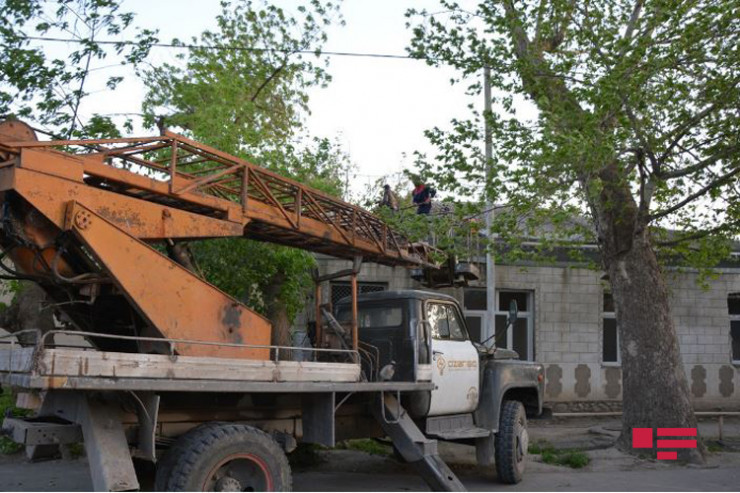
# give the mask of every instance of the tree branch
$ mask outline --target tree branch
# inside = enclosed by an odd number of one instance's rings
[[[255,101],[263,89],[283,70],[286,66],[288,62],[288,57],[286,57],[281,65],[276,69],[272,73],[257,89],[253,96],[250,99],[251,102],[255,102]]]
[[[686,176],[701,170],[713,164],[719,160],[737,153],[740,149],[740,145],[733,145],[699,162],[687,167],[666,172],[656,173],[656,177],[663,180],[673,179]]]
[[[535,43],[539,46],[542,51],[553,53],[565,39],[565,33],[569,25],[573,18],[573,11],[575,8],[575,1],[572,1],[566,5],[564,15],[552,36],[548,39],[543,41],[540,35],[540,18],[538,18],[538,25],[536,29]],[[553,12],[553,19],[555,16],[555,12]]]
[[[569,90],[562,79],[554,74],[543,58],[542,53],[539,49],[534,49],[523,27],[520,16],[514,5],[513,0],[503,0],[503,4],[508,22],[510,33],[515,55],[519,61],[525,64],[520,73],[525,91],[535,100],[544,95],[550,102],[564,102],[579,114],[584,112]],[[548,82],[541,84],[537,83],[539,78],[546,78]]]
[[[70,128],[68,132],[67,139],[71,139],[75,130],[76,120],[79,119],[78,112],[83,94],[84,85],[89,72],[93,51],[91,49],[88,53],[85,67],[81,79],[76,102],[74,107],[72,120]],[[90,42],[93,43],[96,35],[95,21],[93,21],[93,27],[91,27],[90,38]]]
[[[635,155],[635,164],[638,170],[640,178],[640,202],[638,212],[641,224],[646,225],[649,221],[649,209],[655,186],[650,174],[647,171],[645,163],[645,152],[642,148],[636,150]]]
[[[540,40],[541,29],[542,23],[544,16],[545,4],[546,0],[540,0],[540,2],[537,11],[537,18],[535,30],[535,37],[534,39],[535,43],[539,44]]]
[[[632,13],[626,29],[625,31],[624,40],[628,41],[631,40],[638,21],[640,17],[641,12],[644,5],[644,0],[637,0],[634,5]],[[622,52],[622,56],[625,53],[627,44],[626,45]]]
[[[687,133],[690,130],[703,119],[717,109],[732,101],[732,98],[719,97],[717,101],[695,115],[685,122],[669,132],[660,137],[659,141],[673,136],[673,139],[666,149],[658,159],[662,162],[667,158],[673,149]],[[740,77],[737,77],[722,95],[725,96],[740,83]]]
[[[676,204],[666,209],[657,212],[648,218],[652,221],[664,217],[672,213],[705,194],[717,186],[721,186],[740,173],[740,167],[738,167],[723,175],[706,185],[696,192],[688,196]]]
[[[660,164],[656,158],[651,146],[643,132],[637,118],[628,102],[627,98],[622,94],[622,102],[628,117],[642,147],[650,160],[652,166],[655,173],[659,172]]]
[[[656,243],[656,246],[665,247],[675,246],[685,242],[701,239],[710,235],[724,231],[740,225],[740,221],[734,221],[734,222],[722,224],[713,228],[706,230],[684,235],[679,238]]]

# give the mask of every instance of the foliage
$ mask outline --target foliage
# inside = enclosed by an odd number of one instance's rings
[[[708,452],[713,453],[723,452],[724,448],[720,442],[716,441],[708,441],[710,442],[705,442],[706,446]]]
[[[286,310],[291,321],[304,304],[307,287],[311,284],[310,270],[316,266],[313,256],[302,250],[235,238],[194,242],[192,249],[207,279],[215,285],[263,314],[268,315],[268,305],[274,301],[265,296],[273,287],[277,277],[281,279],[277,297]],[[273,170],[333,195],[341,195],[341,175],[346,157],[336,145],[327,139],[313,139],[313,146],[299,151],[289,144],[285,146],[286,154],[276,153],[264,154],[263,163],[268,163]]]
[[[312,257],[299,250],[286,248],[277,248],[273,244],[237,239],[219,239],[194,243],[192,247],[206,278],[219,288],[237,298],[264,315],[267,314],[269,300],[265,298],[265,294],[272,285],[274,277],[281,273],[291,273],[282,284],[278,297],[285,303],[285,307],[291,320],[302,306],[305,288],[310,282],[310,269],[315,265]]]
[[[292,453],[288,454],[288,458],[290,465],[293,470],[300,469],[306,469],[318,466],[327,460],[321,455],[321,451],[326,449],[322,445],[307,443],[298,443],[297,447]]]
[[[21,417],[27,415],[27,412],[21,409],[15,407],[15,396],[8,388],[2,388],[0,391],[0,416],[4,417],[7,416]],[[23,447],[23,446],[14,442],[7,437],[3,436],[0,436],[0,454],[11,454],[19,452]]]
[[[286,142],[282,144],[279,149],[262,149],[259,156],[260,165],[299,182],[334,196],[340,197],[344,194],[343,185],[343,180],[350,167],[348,154],[343,150],[338,142],[325,138],[314,137],[306,142],[299,140],[297,144]]]
[[[337,445],[337,449],[355,450],[367,453],[373,455],[388,456],[393,454],[393,447],[372,439],[352,439],[341,442]]]
[[[250,0],[234,2],[221,1],[222,13],[217,17],[218,31],[206,31],[192,42],[200,46],[178,56],[185,66],[166,64],[144,71],[145,82],[150,89],[144,103],[145,122],[152,126],[161,116],[167,125],[185,129],[217,148],[231,152],[247,153],[256,158],[255,149],[262,149],[271,144],[283,144],[291,138],[302,125],[302,114],[308,111],[307,88],[326,85],[330,80],[325,63],[298,51],[314,51],[318,54],[326,38],[325,28],[338,16],[336,3],[313,0],[297,7],[298,16],[292,16],[283,9],[267,3],[256,4]],[[177,38],[174,45],[184,45]]]
[[[10,296],[11,303],[15,298],[24,288],[24,284],[18,280],[13,279],[1,282],[0,283],[0,297]],[[4,302],[0,302],[0,313],[7,309],[8,305]]]
[[[590,461],[589,457],[584,452],[578,451],[565,451],[557,450],[553,452],[549,451],[544,451],[542,454],[542,461],[549,464],[567,466],[575,469],[582,468],[588,465]]]
[[[145,59],[153,43],[157,41],[155,32],[144,29],[133,29],[134,14],[120,10],[120,2],[113,0],[59,0],[52,2],[37,0],[6,0],[0,4],[0,44],[4,47],[0,54],[0,115],[11,114],[32,123],[39,124],[66,138],[103,137],[119,137],[118,128],[109,116],[95,114],[87,122],[83,122],[78,112],[82,99],[90,93],[85,84],[93,62],[114,57],[124,64],[137,64]],[[63,37],[72,39],[74,49],[66,56],[56,59],[37,41],[44,37]],[[135,42],[131,44],[118,43],[111,45],[99,43],[101,37],[119,36],[135,30]],[[110,76],[105,83],[107,88],[112,91],[124,80],[120,76]],[[125,125],[130,128],[130,121]]]
[[[537,454],[541,455],[542,461],[547,464],[567,466],[576,469],[585,467],[590,463],[590,459],[587,454],[582,451],[575,449],[556,449],[553,445],[546,441],[541,441],[530,444],[528,450],[529,454]]]
[[[306,50],[319,52],[326,37],[324,29],[339,16],[335,3],[312,0],[296,7],[296,17],[271,4],[244,0],[237,2],[222,2],[222,12],[218,17],[218,31],[206,31],[195,41],[200,47],[180,56],[181,65],[166,64],[146,70],[143,75],[149,89],[143,107],[146,123],[175,127],[198,140],[334,195],[342,195],[341,178],[347,167],[348,158],[337,143],[328,139],[308,138],[302,135],[303,116],[308,109],[308,88],[327,84],[330,79],[324,64],[297,52]],[[206,240],[193,245],[193,250],[206,277],[217,286],[266,315],[275,304],[285,309],[290,321],[303,304],[314,261],[312,256],[301,250],[239,239]],[[258,49],[233,49],[245,47]]]
[[[441,187],[481,201],[487,196],[508,205],[508,210],[496,217],[495,229],[504,240],[512,242],[540,231],[537,237],[550,245],[600,239],[596,211],[616,206],[616,198],[600,203],[605,187],[612,182],[623,184],[637,203],[640,228],[651,228],[654,244],[668,249],[663,257],[701,267],[711,266],[728,254],[728,240],[737,233],[740,221],[737,183],[740,127],[738,116],[740,57],[740,27],[736,21],[740,8],[736,1],[675,3],[663,1],[572,2],[564,0],[482,3],[470,10],[453,1],[441,0],[442,8],[434,13],[412,10],[408,14],[414,32],[409,52],[435,66],[449,65],[460,70],[456,82],[467,81],[470,94],[480,94],[482,87],[479,76],[485,66],[491,67],[494,109],[489,115],[473,109],[470,119],[452,121],[450,129],[432,128],[426,135],[439,151],[432,157],[417,153],[417,159]],[[491,124],[494,150],[491,177],[485,182],[485,160],[481,153],[484,118]],[[476,193],[475,184],[486,183],[485,191]],[[572,221],[590,215],[592,221]]]
[[[14,442],[7,437],[3,436],[0,436],[0,454],[7,455],[15,454],[22,450],[23,446]]]
[[[422,241],[429,242],[441,250],[437,252],[432,252],[432,256],[438,255],[437,261],[445,260],[447,254],[455,254],[465,257],[485,246],[481,241],[479,233],[484,222],[483,207],[480,203],[446,197],[441,193],[436,196],[432,203],[432,209],[429,215],[417,215],[417,207],[412,201],[413,178],[407,170],[402,173],[381,177],[368,186],[358,201],[361,206],[371,211],[389,225],[393,230],[402,232],[411,242]],[[395,211],[380,205],[383,189],[387,183],[399,200],[399,210]],[[434,182],[427,182],[430,186],[434,187]]]
[[[543,245],[597,243],[602,268],[608,274],[614,298],[622,359],[624,406],[620,444],[628,446],[630,429],[669,421],[689,427],[695,424],[666,285],[655,251],[657,247],[670,248],[661,258],[684,263],[694,262],[706,270],[729,252],[728,243],[740,230],[740,152],[740,25],[737,21],[740,7],[736,0],[677,2],[649,0],[574,2],[570,0],[508,0],[481,3],[469,10],[452,1],[441,0],[442,9],[434,13],[410,11],[414,29],[410,52],[434,65],[451,65],[468,81],[470,94],[480,94],[483,85],[474,76],[489,68],[493,111],[472,111],[470,119],[453,121],[450,130],[435,128],[426,133],[438,150],[433,159],[417,155],[432,176],[461,196],[483,181],[483,198],[505,202],[509,210],[497,215],[496,228],[505,242],[533,239]],[[491,134],[492,160],[480,155],[485,126]],[[693,461],[703,462],[703,446],[681,452]]]
[[[70,458],[75,459],[83,457],[86,455],[86,451],[84,443],[73,443],[65,445],[69,454]]]

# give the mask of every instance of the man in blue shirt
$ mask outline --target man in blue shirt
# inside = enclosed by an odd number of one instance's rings
[[[435,188],[427,187],[423,182],[419,181],[415,183],[415,188],[412,193],[413,203],[417,205],[417,214],[430,214],[432,202],[431,200],[436,194]]]

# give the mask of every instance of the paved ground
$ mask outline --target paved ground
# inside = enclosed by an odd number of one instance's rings
[[[610,438],[592,431],[618,429],[618,420],[556,420],[550,421],[533,421],[530,426],[532,441],[546,440],[560,448],[575,447],[587,450],[592,463],[578,470],[542,463],[539,456],[531,455],[524,481],[514,486],[501,485],[496,481],[495,472],[474,466],[474,455],[470,447],[442,444],[440,449],[446,461],[451,464],[467,488],[473,491],[498,490],[521,491],[737,491],[740,487],[740,452],[725,451],[709,454],[707,467],[682,466],[670,463],[638,459],[621,453],[609,447]],[[294,489],[300,491],[422,491],[429,489],[408,465],[399,463],[389,457],[378,456],[350,450],[322,451],[322,462],[316,466],[294,469]],[[59,460],[33,464],[27,462],[20,456],[0,457],[0,491],[87,491],[91,487],[86,460],[63,461]],[[726,439],[740,441],[740,420],[726,420],[724,434]],[[704,420],[700,425],[702,436],[711,439],[717,436],[717,420]]]

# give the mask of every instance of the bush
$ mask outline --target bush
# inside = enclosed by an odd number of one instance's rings
[[[528,451],[531,454],[540,454],[543,462],[548,464],[555,465],[565,466],[573,468],[582,468],[590,463],[590,459],[587,454],[579,450],[567,449],[557,449],[550,443],[544,441],[530,444]]]
[[[291,467],[296,468],[306,468],[316,466],[324,462],[324,460],[319,451],[326,449],[320,445],[305,443],[299,443],[296,449],[287,456]]]
[[[15,398],[11,391],[3,388],[0,392],[0,420],[6,416],[21,416],[25,413],[14,406]],[[19,452],[23,447],[23,446],[14,442],[7,437],[0,435],[0,454],[4,454],[7,455]]]
[[[23,446],[14,442],[5,436],[0,436],[0,454],[5,455],[9,455],[17,453],[23,449]]]
[[[534,442],[529,445],[528,450],[528,454],[543,454],[547,452],[553,452],[556,450],[553,445],[546,441],[540,441],[538,442]]]
[[[341,449],[357,450],[373,455],[390,456],[393,452],[392,447],[379,442],[373,439],[352,439],[340,443],[336,448]]]
[[[722,452],[723,450],[723,446],[717,441],[708,441],[704,443],[708,452],[713,453]]]
[[[582,468],[589,464],[590,458],[584,452],[580,451],[566,451],[560,455],[557,459],[559,465],[567,466],[573,468]]]

